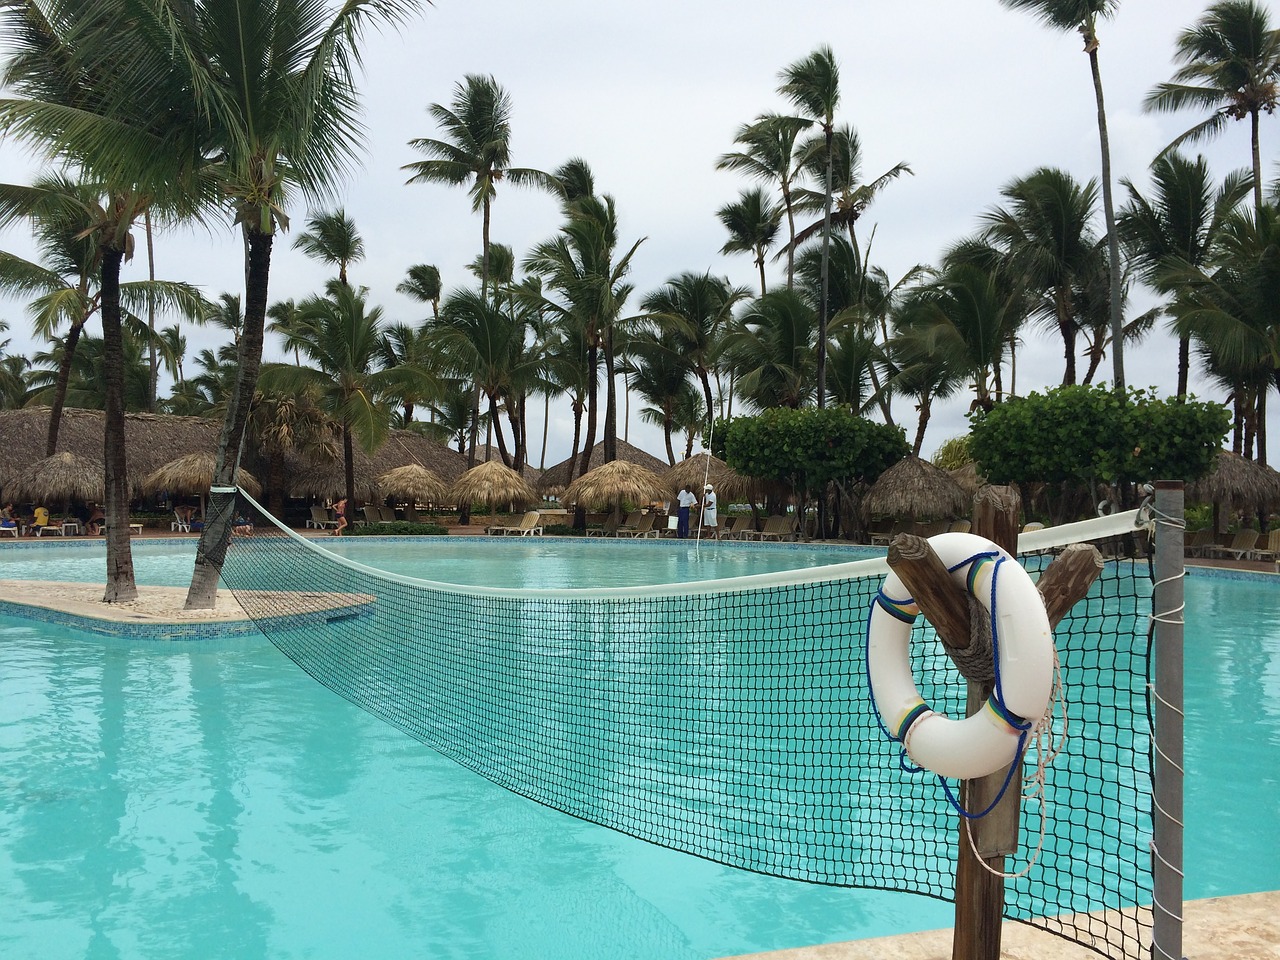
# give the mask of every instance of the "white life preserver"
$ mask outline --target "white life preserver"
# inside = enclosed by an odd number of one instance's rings
[[[928,540],[957,583],[975,597],[992,618],[993,644],[997,654],[997,687],[983,708],[964,720],[954,720],[931,710],[921,697],[911,672],[909,653],[912,625],[920,610],[897,575],[890,572],[869,612],[867,644],[868,672],[873,699],[888,734],[903,743],[906,753],[916,764],[946,778],[975,779],[996,772],[1016,759],[1027,734],[1040,722],[1048,706],[1053,687],[1054,653],[1051,632],[1043,601],[1030,576],[1014,558],[987,539],[964,533],[943,533]]]

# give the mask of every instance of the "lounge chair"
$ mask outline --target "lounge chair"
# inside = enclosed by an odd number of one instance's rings
[[[891,518],[883,518],[874,522],[868,531],[871,545],[876,546],[887,546],[895,534],[900,531],[899,524]]]
[[[381,515],[381,522],[386,523],[394,523],[398,521],[394,507],[382,506],[378,508]]]
[[[1245,529],[1237,532],[1230,545],[1211,547],[1210,555],[1215,557],[1241,559],[1251,559],[1259,545],[1260,534],[1254,530]]]
[[[740,539],[745,532],[754,533],[754,521],[750,515],[740,514],[728,518],[717,534],[718,539]]]
[[[190,514],[175,509],[174,514],[175,519],[170,522],[170,526],[171,532],[176,532],[191,533],[191,525]]]
[[[1204,528],[1195,531],[1184,541],[1184,555],[1188,557],[1204,557],[1207,550],[1215,546],[1215,534],[1212,528]]]
[[[491,535],[512,535],[525,536],[542,535],[543,527],[540,522],[540,511],[527,511],[517,525],[496,525],[487,527],[485,531]]]
[[[971,529],[971,521],[967,519],[957,519],[951,523],[948,528],[948,532],[970,533]]]
[[[619,526],[615,533],[615,537],[648,538],[658,538],[662,531],[655,527],[656,513],[647,513],[642,515],[638,523],[634,526]]]
[[[1266,536],[1265,542],[1260,540],[1254,552],[1254,559],[1273,562],[1280,562],[1280,528],[1269,532]]]
[[[613,536],[620,525],[616,515],[610,514],[601,525],[589,526],[586,530],[587,537],[608,537]]]
[[[326,508],[318,505],[314,505],[310,507],[311,518],[307,522],[307,526],[313,528],[322,530],[327,529],[334,529],[338,527],[338,521],[330,516]]]
[[[761,530],[751,535],[756,539],[761,541],[770,540],[780,541],[785,540],[795,540],[797,535],[794,524],[790,517],[783,515],[773,515],[766,520]]]

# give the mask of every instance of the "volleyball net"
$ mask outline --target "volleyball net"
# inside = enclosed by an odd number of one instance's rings
[[[370,569],[287,530],[246,495],[242,501],[259,516],[255,536],[237,538],[226,556],[222,580],[268,638],[303,670],[337,693],[496,784],[548,806],[650,842],[743,869],[813,883],[916,893],[948,901],[954,898],[958,817],[939,778],[902,763],[901,745],[884,735],[867,686],[867,614],[888,567],[881,558],[731,580],[606,590],[507,590],[432,583]],[[1103,574],[1053,633],[1064,681],[1056,728],[1062,751],[1047,768],[1043,794],[1021,804],[1021,850],[1004,869],[1016,872],[1044,834],[1035,866],[1006,885],[1006,917],[1031,923],[1115,958],[1148,957],[1151,947],[1152,746],[1148,697],[1152,579],[1147,561],[1120,558],[1136,536],[1133,514],[1123,514],[1023,536],[1021,561],[1035,576],[1065,542],[1097,542],[1106,560]],[[924,699],[942,714],[964,717],[966,686],[922,617],[911,635],[912,671]],[[450,548],[443,538],[421,540],[423,555]],[[635,549],[688,549],[686,544],[646,543]],[[1033,747],[1023,769],[1038,765]]]

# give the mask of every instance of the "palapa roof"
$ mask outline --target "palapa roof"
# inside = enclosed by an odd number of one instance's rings
[[[447,496],[448,486],[437,474],[425,467],[415,463],[395,468],[377,477],[376,482],[381,495],[409,500],[432,503],[444,502]]]
[[[210,451],[187,454],[168,462],[142,479],[139,486],[144,493],[166,492],[179,495],[202,495],[208,493],[212,484],[216,463],[216,453]],[[251,496],[256,497],[261,494],[261,484],[251,472],[242,467],[237,472],[237,484]]]
[[[971,500],[981,487],[988,485],[988,480],[978,472],[978,465],[974,462],[970,462],[961,466],[947,471]]]
[[[105,497],[104,466],[101,458],[84,457],[64,451],[36,461],[8,477],[3,488],[4,500],[17,503],[30,502],[35,503],[81,501],[101,502]]]
[[[919,457],[908,455],[881,475],[863,497],[863,509],[867,516],[891,516],[904,519],[951,518],[968,515],[971,511],[971,499],[946,471]]]
[[[525,504],[540,500],[536,490],[514,471],[498,461],[489,461],[478,465],[468,470],[452,484],[449,490],[449,499],[458,504],[483,503],[493,506],[503,505],[508,503]]]
[[[692,486],[693,490],[700,493],[707,482],[712,484],[717,494],[717,501],[723,505],[742,499],[751,498],[762,490],[763,484],[739,473],[722,460],[708,453],[699,453],[666,470],[663,476],[670,494],[675,495],[686,485]]]
[[[448,484],[460,477],[466,468],[466,458],[449,448],[411,431],[396,429],[371,457],[356,444],[353,458],[355,494],[359,500],[371,501],[387,496],[380,491],[377,479],[396,468],[413,464],[426,467]],[[295,497],[337,498],[345,495],[345,466],[340,454],[333,460],[309,460],[296,455],[286,457],[286,474],[288,478],[288,495]]]
[[[1280,502],[1280,473],[1270,467],[1224,449],[1218,452],[1213,469],[1203,478],[1189,485],[1186,496],[1195,502],[1227,504],[1245,508],[1267,507]]]
[[[641,465],[620,459],[605,463],[591,470],[571,483],[561,496],[562,502],[576,504],[589,509],[599,509],[612,506],[620,502],[642,503],[665,498],[667,494],[667,485],[659,474]]]
[[[476,462],[482,462],[496,461],[502,462],[501,452],[496,445],[488,444],[486,445],[478,445],[476,449]],[[524,479],[537,487],[543,471],[538,468],[526,463],[519,472]]]
[[[208,418],[182,417],[162,414],[126,413],[125,418],[126,454],[130,480],[136,492],[142,479],[168,461],[188,453],[216,451],[222,422]],[[28,407],[21,409],[0,411],[0,487],[6,486],[6,480],[27,466],[44,459],[50,411],[48,407]],[[58,450],[102,463],[104,443],[104,415],[102,411],[77,408],[65,408],[59,426]]]
[[[576,472],[574,468],[576,458],[569,458],[544,470],[538,481],[538,489],[544,492],[552,493],[563,491],[569,484]],[[621,439],[617,439],[617,459],[640,465],[653,472],[660,474],[668,469],[668,463]],[[593,447],[589,462],[589,469],[593,469],[605,463],[603,441]]]

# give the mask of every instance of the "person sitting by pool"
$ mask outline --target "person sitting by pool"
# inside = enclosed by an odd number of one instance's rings
[[[253,531],[253,527],[252,522],[241,514],[238,514],[233,522],[232,533],[236,535],[252,535]]]
[[[18,526],[18,522],[13,503],[11,502],[5,504],[0,512],[0,528],[7,529],[16,529]]]
[[[48,508],[43,506],[36,506],[34,513],[34,517],[31,523],[28,531],[28,535],[34,535],[38,536],[43,529],[50,526],[50,518]]]
[[[92,536],[96,536],[100,534],[102,521],[106,518],[100,504],[94,503],[85,522],[85,528],[88,535]]]
[[[335,516],[337,520],[337,527],[332,531],[332,535],[337,536],[348,526],[348,521],[346,515],[347,500],[344,498],[334,504],[333,508]]]

